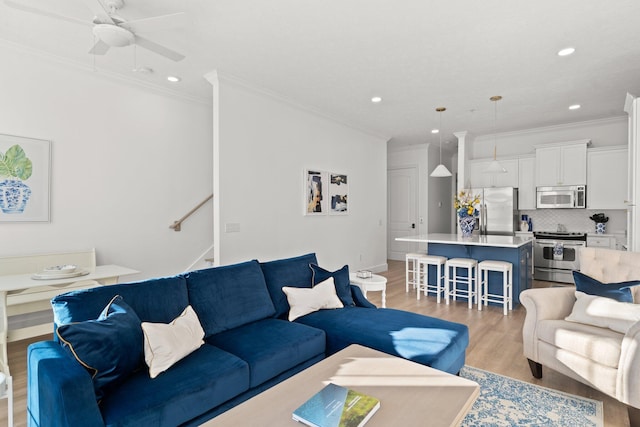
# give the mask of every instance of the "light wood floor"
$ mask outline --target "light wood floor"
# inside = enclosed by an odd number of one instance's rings
[[[472,366],[546,387],[602,401],[604,402],[605,427],[624,427],[629,426],[626,407],[615,400],[593,389],[548,369],[544,369],[542,380],[537,380],[532,377],[526,360],[522,354],[522,342],[521,331],[525,313],[524,308],[520,306],[504,317],[501,308],[491,306],[481,312],[467,309],[466,302],[460,301],[449,305],[437,304],[434,297],[417,299],[414,292],[405,293],[404,261],[389,261],[389,271],[380,274],[388,278],[387,291],[387,307],[405,310],[467,324],[470,330],[470,344],[467,351],[466,363]],[[26,349],[29,343],[47,338],[42,338],[9,343],[9,361],[14,382],[14,420],[16,426],[26,426]],[[7,421],[6,400],[0,400],[0,425],[6,425]],[[380,292],[370,292],[367,297],[376,305],[380,306]],[[536,282],[534,286],[549,286],[544,282]]]

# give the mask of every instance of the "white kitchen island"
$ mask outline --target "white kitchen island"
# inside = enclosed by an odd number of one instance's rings
[[[532,239],[516,236],[486,235],[473,235],[469,237],[463,237],[457,234],[449,234],[435,233],[430,234],[395,238],[399,241],[422,243],[427,243],[427,253],[431,255],[437,255],[449,258],[471,258],[479,261],[488,260],[498,260],[513,263],[513,286],[514,304],[519,303],[519,292],[532,287]],[[489,279],[489,292],[498,295],[502,293],[502,282],[500,273],[490,272]],[[435,269],[430,273],[430,277],[435,277]]]

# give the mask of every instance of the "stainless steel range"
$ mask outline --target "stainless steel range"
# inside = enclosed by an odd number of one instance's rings
[[[574,283],[572,271],[580,268],[578,255],[580,247],[586,247],[586,233],[568,232],[534,232],[534,279],[567,283]]]

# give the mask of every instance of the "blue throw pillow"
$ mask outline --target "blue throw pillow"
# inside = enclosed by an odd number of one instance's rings
[[[353,307],[355,304],[351,294],[348,264],[342,267],[342,268],[333,272],[324,269],[315,264],[311,263],[309,265],[312,271],[312,286],[313,286],[328,279],[329,277],[333,277],[337,295],[345,307]]]
[[[121,296],[116,295],[109,303],[97,319],[62,325],[57,328],[57,334],[64,349],[84,367],[91,374],[97,401],[105,395],[105,389],[115,386],[140,366],[143,359],[143,337],[140,320],[132,308],[124,302]]]
[[[633,296],[630,288],[634,286],[640,285],[640,281],[630,281],[618,283],[603,283],[578,271],[573,271],[573,275],[576,286],[576,290],[587,294],[610,298],[620,302],[629,302],[633,303]]]

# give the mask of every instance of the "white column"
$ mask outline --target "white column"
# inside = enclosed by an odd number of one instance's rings
[[[640,251],[640,228],[638,210],[637,204],[640,199],[640,174],[638,168],[640,164],[640,151],[638,147],[640,136],[638,127],[640,123],[640,106],[636,97],[630,94],[627,94],[624,110],[628,113],[629,117],[628,146],[628,174],[629,176],[627,202],[627,250],[636,252]]]
[[[458,132],[454,132],[454,136],[458,139],[458,162],[457,191],[470,187],[468,168],[468,162],[471,157],[471,145],[474,138],[472,134],[467,131],[462,131]]]

